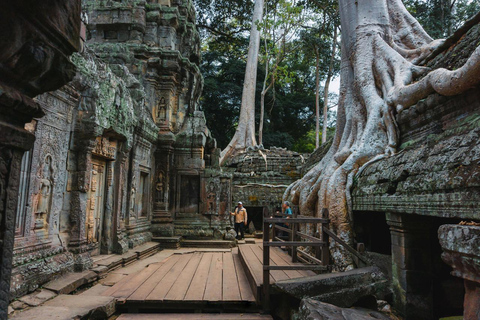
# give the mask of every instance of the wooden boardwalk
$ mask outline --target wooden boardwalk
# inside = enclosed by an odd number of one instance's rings
[[[185,254],[175,254],[159,263],[151,264],[139,273],[128,276],[103,293],[103,295],[112,296],[118,299],[119,306],[134,312],[139,309],[200,310],[210,309],[215,310],[243,310],[247,307],[255,304],[255,299],[253,295],[241,263],[239,255],[234,252],[197,252]]]
[[[152,263],[139,272],[127,276],[105,291],[103,295],[116,297],[118,310],[131,313],[148,312],[257,312],[261,309],[263,274],[263,251],[262,244],[258,244],[243,245],[226,252],[210,251],[175,254],[158,263]],[[316,275],[313,271],[279,270],[271,271],[271,284],[279,281]],[[270,265],[301,265],[301,263],[292,263],[291,258],[287,253],[278,248],[272,248]]]
[[[255,297],[258,303],[261,302],[263,279],[263,245],[258,243],[257,244],[245,245],[241,245],[238,250],[248,278]],[[317,275],[314,271],[300,270],[274,270],[270,272],[270,283],[273,284],[278,281],[286,280],[305,277]],[[270,248],[270,265],[279,265],[283,266],[294,265],[302,265],[302,263],[293,263],[291,256],[279,248]]]

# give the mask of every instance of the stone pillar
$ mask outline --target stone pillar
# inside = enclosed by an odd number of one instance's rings
[[[75,256],[74,267],[75,271],[82,271],[88,269],[93,263],[90,256],[88,247],[86,230],[87,204],[88,193],[90,186],[90,180],[92,168],[92,152],[96,144],[95,138],[80,138],[74,154],[76,165],[76,170],[73,174],[72,179],[72,184],[70,221],[71,225],[70,234],[70,239],[68,245],[69,249]]]
[[[33,146],[34,136],[24,129],[25,124],[44,114],[40,106],[31,98],[42,93],[58,89],[74,77],[74,68],[67,56],[80,49],[80,16],[81,4],[79,0],[67,0],[46,5],[42,2],[20,1],[0,1],[0,171],[0,254],[1,258],[0,275],[0,319],[7,319],[7,311],[9,300],[11,269],[20,172],[23,153]]]
[[[125,218],[126,208],[126,200],[124,195],[127,184],[128,170],[127,171],[128,163],[128,153],[127,149],[117,153],[117,159],[116,164],[117,168],[116,170],[118,177],[116,181],[118,181],[115,192],[116,193],[115,197],[116,201],[115,201],[113,214],[115,219],[116,228],[114,228],[114,233],[113,237],[114,243],[114,252],[120,254],[125,254],[128,250],[128,240],[126,234]]]
[[[442,257],[443,261],[453,268],[452,275],[464,279],[465,290],[464,305],[464,319],[480,319],[480,226],[450,225],[442,225],[438,231],[438,236],[440,244],[443,250]]]
[[[155,166],[154,187],[154,205],[152,219],[152,232],[155,237],[172,237],[174,234],[173,218],[170,212],[171,202],[170,196],[172,177],[172,168],[174,152],[173,143],[175,142],[175,138],[173,134],[169,132],[164,132],[159,135],[159,141],[157,149],[155,153]]]
[[[433,319],[433,296],[430,249],[430,241],[429,237],[430,233],[429,224],[423,217],[394,213],[387,213],[386,218],[391,230],[392,248],[392,267],[394,302],[394,307],[407,319]]]

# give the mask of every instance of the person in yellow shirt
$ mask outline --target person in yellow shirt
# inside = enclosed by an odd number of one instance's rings
[[[247,226],[247,224],[248,218],[246,209],[243,206],[242,202],[238,202],[238,204],[234,212],[231,212],[231,215],[235,216],[234,227],[237,234],[237,235],[236,239],[239,240],[244,239],[245,226]]]

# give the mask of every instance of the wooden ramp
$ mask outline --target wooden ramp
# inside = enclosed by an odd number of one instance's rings
[[[263,267],[263,248],[262,244],[252,244],[250,245],[242,245],[238,247],[240,257],[251,288],[258,304],[262,301]],[[272,270],[270,273],[270,284],[273,284],[278,281],[311,276],[317,275],[314,271],[300,270]],[[297,265],[304,265],[301,263],[293,263],[291,256],[279,248],[270,248],[270,265],[278,265],[282,266]]]
[[[249,310],[259,311],[237,252],[199,252],[184,254],[175,254],[160,263],[151,264],[139,273],[128,276],[106,291],[103,295],[116,297],[118,309],[130,312],[147,311],[173,311],[180,310],[221,312],[226,310],[230,312],[245,312]]]

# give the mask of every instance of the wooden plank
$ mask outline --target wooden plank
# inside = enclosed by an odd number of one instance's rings
[[[270,271],[270,283],[273,284],[278,281],[284,280],[288,280],[289,278],[284,271],[280,270]],[[252,250],[258,258],[263,260],[263,247],[259,245],[254,245],[256,246],[252,246]],[[273,261],[270,256],[270,265],[276,265],[274,261]],[[263,263],[262,265],[262,273],[263,271]]]
[[[172,313],[168,314],[122,314],[116,319],[121,320],[173,320],[171,319],[180,320],[236,320],[240,319],[245,320],[273,320],[272,316],[269,315],[253,314],[246,313],[238,314],[229,313],[219,314],[218,313],[214,314],[201,313],[197,314],[192,313],[186,314],[177,314]]]
[[[193,301],[202,301],[204,294],[205,289],[211,262],[214,253],[204,253],[199,264],[192,280],[184,298],[184,300]]]
[[[118,298],[126,298],[132,294],[136,290],[163,265],[160,262],[159,264],[151,265],[140,272],[134,275],[130,275],[131,280],[121,285],[119,289],[111,296]]]
[[[170,269],[174,266],[181,256],[179,255],[173,255],[165,261],[161,267],[141,286],[131,295],[126,300],[140,301],[144,301],[147,297],[155,288],[158,284],[165,276]]]
[[[223,294],[222,301],[242,301],[239,287],[238,278],[233,259],[233,255],[230,251],[226,253],[223,253],[223,278],[222,282],[223,286],[222,290]]]
[[[132,279],[133,278],[129,276],[125,276],[124,278],[119,281],[114,285],[105,291],[102,295],[107,296],[111,296],[124,285]]]
[[[186,266],[193,256],[193,254],[183,254],[180,258],[167,273],[154,289],[147,297],[146,300],[153,301],[163,301],[165,297],[173,285],[185,268]]]
[[[222,281],[223,273],[222,275],[223,261],[223,253],[214,253],[212,259],[210,266],[207,283],[206,284],[205,291],[203,299],[205,301],[222,301],[223,294],[222,291]]]
[[[243,268],[240,260],[240,256],[237,254],[233,254],[233,259],[236,271],[238,283],[242,301],[255,301],[252,290],[251,290],[247,277]]]
[[[189,287],[194,275],[195,275],[197,269],[203,255],[203,253],[194,253],[193,256],[188,263],[182,273],[177,279],[170,290],[166,295],[164,300],[183,300]]]
[[[273,248],[274,249],[272,251],[276,252],[279,256],[281,258],[285,261],[285,265],[301,265],[303,264],[299,263],[292,262],[292,258],[287,254],[280,249],[278,248]],[[301,275],[301,277],[306,277],[314,275],[316,275],[316,273],[310,270],[297,270]]]
[[[318,265],[312,264],[304,264],[306,265],[301,265],[291,266],[293,265],[287,266],[275,266],[277,265],[264,266],[264,268],[268,268],[273,274],[273,272],[281,270],[281,271],[288,270],[318,270],[323,271],[329,269],[325,266]]]
[[[259,259],[252,250],[252,248],[257,245],[243,245],[241,249],[242,250],[242,254],[253,277],[258,287],[259,285],[260,287],[263,282],[263,272],[262,263],[260,259]]]
[[[276,265],[290,265],[291,263],[291,257],[280,251],[280,249],[275,250],[273,247],[271,250],[271,260],[273,260],[274,261]],[[303,275],[299,272],[295,270],[288,270],[284,273],[291,279],[303,277]],[[280,253],[281,254],[287,257],[285,258],[290,258],[290,264],[280,257]]]
[[[264,242],[263,245],[266,246],[274,247],[293,246],[315,246],[317,247],[325,245],[323,244],[325,243],[320,241],[316,242],[296,241],[272,241],[270,242]]]

